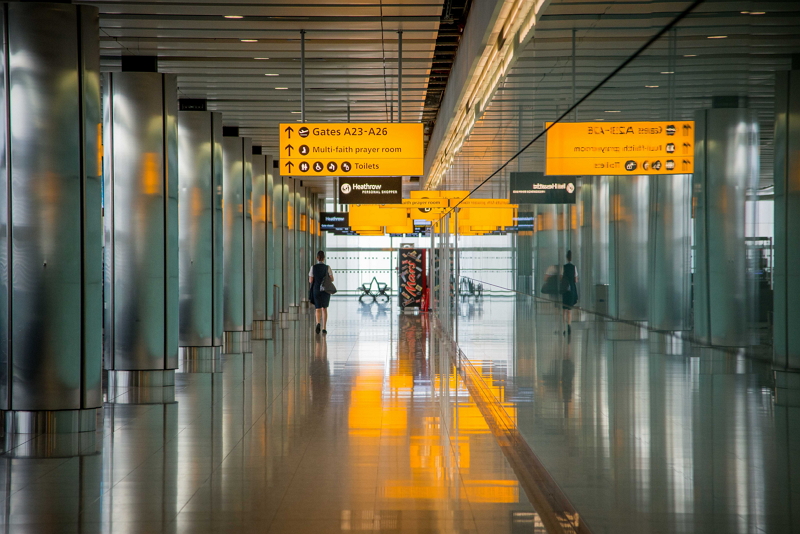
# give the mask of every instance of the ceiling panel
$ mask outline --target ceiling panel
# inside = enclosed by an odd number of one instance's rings
[[[207,98],[209,110],[222,111],[224,125],[239,126],[242,135],[252,136],[255,145],[262,145],[267,153],[277,153],[279,122],[298,122],[300,106],[300,30],[306,30],[306,100],[307,120],[317,122],[346,121],[349,113],[352,121],[386,121],[396,117],[398,37],[397,30],[403,30],[403,120],[421,120],[442,9],[442,0],[377,2],[305,1],[299,3],[219,1],[157,1],[81,2],[99,7],[101,32],[101,70],[119,71],[121,55],[158,55],[160,71],[177,74],[180,98]],[[233,20],[225,16],[241,16]]]
[[[696,110],[710,107],[712,96],[729,95],[748,96],[749,106],[758,112],[761,136],[761,188],[768,189],[772,183],[772,172],[775,71],[789,69],[800,51],[800,2],[733,2],[707,0],[671,34],[659,40],[577,109],[577,121],[692,119]],[[444,180],[445,188],[470,190],[480,184],[544,129],[544,122],[556,119],[578,98],[586,94],[690,3],[685,1],[649,2],[624,1],[616,2],[553,0],[536,26],[534,38],[528,43],[464,145]],[[507,171],[543,169],[543,137],[480,191],[477,196],[506,195]],[[573,88],[573,28],[575,33],[574,93]],[[755,16],[743,12],[757,9],[766,13]]]

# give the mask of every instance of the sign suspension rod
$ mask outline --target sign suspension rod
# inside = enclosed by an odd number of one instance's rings
[[[403,54],[402,41],[403,31],[398,29],[398,102],[397,106],[398,112],[398,122],[403,122],[402,113],[403,91],[402,83],[403,71]]]
[[[301,100],[301,122],[306,123],[305,97],[305,36],[306,30],[300,30],[301,38],[301,88],[300,86],[301,92],[300,98]]]

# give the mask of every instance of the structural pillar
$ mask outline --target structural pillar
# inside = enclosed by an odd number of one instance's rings
[[[273,180],[273,193],[272,197],[273,207],[272,212],[273,222],[272,227],[273,231],[272,254],[273,274],[270,278],[273,298],[273,320],[285,319],[287,310],[284,295],[284,278],[285,274],[284,253],[286,238],[286,217],[285,184],[286,178],[276,173]]]
[[[269,310],[269,298],[270,292],[268,270],[268,257],[272,252],[268,243],[268,238],[272,236],[268,234],[268,221],[269,201],[271,197],[272,175],[272,165],[273,159],[271,155],[262,154],[262,146],[253,146],[253,154],[252,167],[253,241],[253,339],[270,339],[272,334]]]
[[[648,317],[648,258],[647,253],[649,206],[649,187],[650,177],[643,175],[610,177],[609,234],[609,315],[623,320],[646,321]]]
[[[179,291],[178,268],[178,175],[177,76],[153,72],[128,72],[123,60],[123,72],[108,73],[104,81],[105,215],[105,367],[107,371],[109,392],[116,388],[173,386],[178,357],[178,307]],[[148,62],[137,56],[133,68],[155,68],[155,60]]]
[[[223,128],[223,248],[224,252],[223,269],[224,284],[223,307],[223,352],[229,353],[251,352],[251,334],[253,323],[253,286],[252,195],[252,139],[238,136],[238,128]]]
[[[742,99],[735,97],[714,98],[714,108],[695,112],[695,134],[696,154],[693,182],[695,229],[694,321],[695,335],[701,343],[724,346],[743,346],[746,342],[748,305],[746,270],[745,213],[746,190],[757,183],[759,174],[759,127],[756,112],[745,108]]]
[[[64,4],[10,2],[1,4],[0,18],[3,79],[0,108],[2,151],[0,158],[0,366],[0,399],[7,452],[31,437],[16,438],[17,434],[53,434],[95,431],[98,408],[102,407],[101,377],[102,317],[102,238],[99,147],[100,113],[98,11],[95,7]]]
[[[691,278],[690,262],[691,244],[691,174],[651,176],[650,190],[651,198],[648,249],[649,262],[648,305],[648,325],[658,330],[671,331],[687,330],[691,328],[690,320]]]
[[[296,293],[298,272],[300,268],[297,253],[297,218],[298,204],[297,191],[299,184],[299,180],[287,177],[284,181],[285,224],[286,222],[286,229],[283,254],[284,260],[284,303],[287,307],[288,319],[295,320],[299,319],[299,303]],[[303,275],[307,278],[306,271]]]
[[[531,211],[525,211],[519,210],[517,224],[527,229],[516,232],[515,262],[516,270],[516,288],[517,292],[527,295],[534,295],[534,284],[533,280],[534,266],[534,240],[533,223],[535,219],[535,212]]]
[[[589,310],[594,310],[595,297],[593,269],[592,263],[593,259],[594,238],[593,233],[593,199],[595,192],[593,177],[579,177],[576,200],[578,208],[579,218],[577,222],[580,237],[578,250],[573,249],[573,253],[579,278],[579,306]]]
[[[778,372],[778,383],[793,391],[791,405],[800,406],[800,299],[800,250],[797,245],[800,241],[800,69],[787,72],[777,72],[776,79],[775,163],[774,171],[775,263],[773,276],[774,292],[774,364]]]
[[[205,111],[178,111],[179,211],[179,354],[182,360],[213,359],[222,355],[223,313],[222,174],[222,114]]]

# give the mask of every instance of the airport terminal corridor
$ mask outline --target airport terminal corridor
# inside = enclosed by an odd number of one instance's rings
[[[800,3],[796,0],[309,0],[288,3],[281,0],[68,0],[47,2],[0,1],[0,534],[114,534],[165,533],[800,534]]]
[[[224,354],[220,360],[183,362],[176,378],[174,402],[124,405],[127,391],[117,391],[121,398],[109,400],[96,440],[77,457],[42,459],[2,459],[3,501],[0,516],[8,532],[375,532],[517,532],[516,528],[534,524],[532,509],[496,442],[446,356],[437,359],[431,353],[431,327],[427,315],[399,315],[396,306],[388,306],[380,315],[365,313],[354,298],[343,298],[333,303],[328,336],[313,334],[309,315],[276,330],[274,340],[254,341],[251,354]]]
[[[2,461],[3,493],[2,519],[8,532],[427,532],[544,533],[546,520],[556,518],[582,532],[700,533],[793,532],[797,522],[788,496],[798,477],[795,413],[772,402],[769,368],[736,354],[703,348],[588,316],[574,322],[571,336],[564,335],[561,314],[554,304],[507,296],[463,299],[459,319],[460,347],[489,393],[483,401],[502,408],[573,508],[574,516],[564,517],[562,510],[533,508],[520,481],[529,473],[515,471],[506,459],[507,435],[490,424],[470,393],[447,339],[428,314],[400,313],[395,302],[362,304],[352,297],[333,298],[327,335],[314,334],[311,312],[276,329],[274,339],[253,342],[252,353],[226,354],[215,360],[180,362],[173,401],[149,403],[120,388],[106,405],[102,426],[81,454],[71,458],[15,458],[13,449]]]

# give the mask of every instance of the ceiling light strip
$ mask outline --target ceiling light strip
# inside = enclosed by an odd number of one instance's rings
[[[446,132],[429,169],[424,188],[432,189],[438,187],[445,172],[449,169],[475,124],[480,118],[500,85],[518,57],[518,53],[532,36],[532,30],[535,26],[538,15],[549,0],[505,0],[492,31],[465,92],[454,113],[454,119],[448,124]]]

